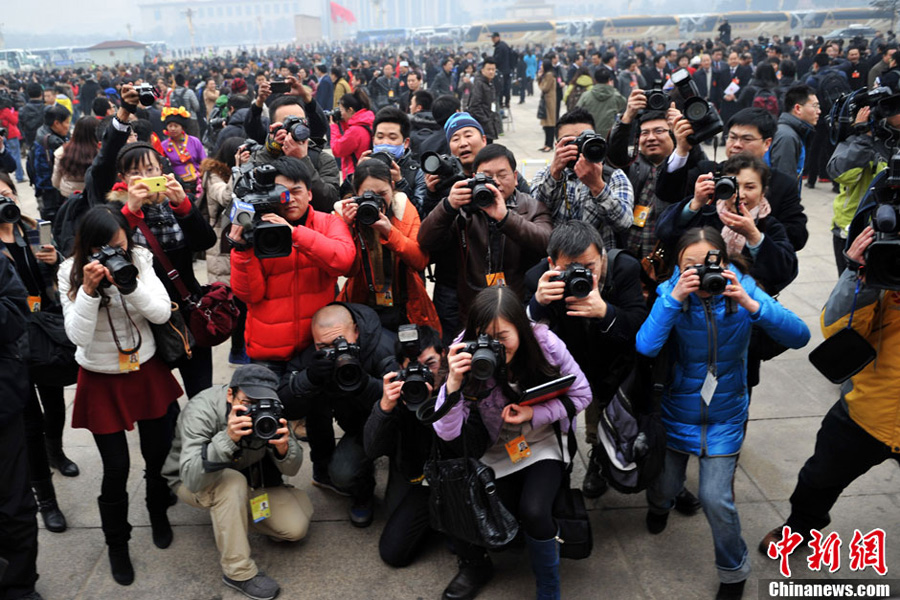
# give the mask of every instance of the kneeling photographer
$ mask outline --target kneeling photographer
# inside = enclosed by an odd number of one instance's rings
[[[446,379],[446,350],[437,331],[427,326],[403,325],[400,330],[395,356],[403,370],[386,374],[383,380],[384,391],[380,401],[374,405],[365,426],[364,443],[367,455],[373,459],[385,455],[391,458],[385,500],[388,517],[379,541],[379,555],[384,562],[395,567],[406,567],[419,555],[431,529],[429,519],[429,503],[430,489],[424,485],[424,465],[431,453],[433,434],[431,426],[419,419],[418,415]]]
[[[260,571],[252,559],[248,537],[251,520],[253,529],[277,541],[298,541],[306,536],[313,508],[306,492],[282,483],[282,475],[293,476],[299,471],[303,458],[303,450],[288,429],[277,393],[278,377],[269,370],[259,365],[246,365],[236,369],[228,385],[216,385],[194,396],[179,416],[172,448],[162,470],[172,490],[187,504],[210,511],[225,584],[253,598],[266,599],[276,597],[280,588],[275,581]]]
[[[586,410],[586,439],[595,447],[597,443],[597,426],[603,409],[633,366],[635,335],[649,312],[644,299],[639,276],[641,268],[639,261],[627,253],[617,250],[605,251],[600,233],[589,223],[572,220],[557,227],[551,235],[548,246],[548,257],[526,273],[526,286],[533,295],[528,305],[528,313],[532,320],[547,323],[566,345],[590,382],[593,400]],[[598,498],[606,489],[606,483],[601,477],[596,461],[591,461],[584,479],[583,492],[587,498]]]
[[[395,335],[383,329],[375,311],[365,305],[334,302],[318,310],[312,318],[311,331],[314,344],[288,364],[278,391],[289,419],[305,418],[313,468],[313,485],[353,498],[350,514],[351,523],[357,527],[369,527],[373,518],[374,472],[373,461],[367,457],[363,445],[363,429],[374,404],[383,396],[382,378],[386,373],[398,370],[394,355]],[[345,433],[339,444],[335,445],[333,418]]]

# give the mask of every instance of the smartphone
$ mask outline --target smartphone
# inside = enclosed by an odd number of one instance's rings
[[[148,186],[150,193],[158,192],[162,193],[166,191],[166,186],[167,180],[165,176],[159,176],[157,177],[152,177],[139,179],[134,183],[144,183]]]
[[[272,94],[284,94],[290,91],[291,87],[289,82],[285,81],[271,81],[269,85],[270,85],[270,90]]]
[[[42,220],[38,220],[39,239],[39,243],[42,247],[52,245],[52,224],[50,221]]]

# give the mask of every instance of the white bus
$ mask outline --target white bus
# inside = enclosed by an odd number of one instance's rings
[[[18,49],[0,49],[0,72],[33,71],[39,68],[40,63],[40,59],[26,50]]]

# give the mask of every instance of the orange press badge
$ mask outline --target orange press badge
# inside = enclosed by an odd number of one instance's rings
[[[41,297],[38,295],[29,295],[27,298],[27,302],[30,312],[35,313],[40,312],[41,308]]]
[[[386,307],[390,307],[394,306],[392,293],[390,285],[386,285],[382,290],[375,293],[376,301],[376,306]]]
[[[638,227],[643,228],[645,225],[650,213],[650,207],[648,206],[638,205],[634,207],[633,216],[633,224]]]
[[[500,271],[501,272],[490,273],[486,274],[486,283],[487,287],[503,287],[507,286],[504,272]]]
[[[129,354],[119,352],[118,356],[119,362],[119,372],[125,373],[139,371],[140,367],[139,356],[138,352],[129,353]]]
[[[505,446],[507,452],[512,462],[515,464],[531,455],[531,451],[529,446],[525,440],[524,435],[521,435],[516,438],[506,443]]]

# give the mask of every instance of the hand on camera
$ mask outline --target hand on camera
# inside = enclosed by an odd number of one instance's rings
[[[271,95],[271,88],[268,80],[264,80],[259,86],[257,90],[257,96],[255,102],[258,107],[262,108],[264,104],[266,99]]]
[[[574,172],[577,178],[589,188],[591,195],[595,197],[602,193],[606,186],[603,176],[603,163],[594,163],[581,156],[577,161],[574,167]]]
[[[449,203],[455,210],[459,210],[463,206],[469,204],[472,200],[472,191],[468,186],[468,181],[459,181],[454,184],[451,189],[448,198]]]
[[[460,342],[452,345],[449,350],[448,359],[449,370],[446,384],[446,392],[448,395],[457,391],[461,388],[466,375],[471,369],[472,356],[470,353],[461,351],[466,347],[465,343]]]
[[[738,304],[752,314],[757,312],[760,308],[760,304],[750,296],[742,286],[739,281],[736,274],[733,271],[725,269],[722,273],[725,278],[730,282],[723,293],[726,297],[734,299]]]
[[[243,244],[246,242],[243,236],[243,227],[236,224],[232,224],[228,232],[227,237],[232,241],[238,244]]]
[[[671,297],[681,304],[692,293],[697,292],[700,288],[700,278],[696,269],[690,267],[682,272],[677,283],[671,293]]]
[[[688,142],[688,136],[693,135],[694,131],[690,122],[681,115],[674,122],[674,133],[676,140],[676,153],[680,156],[687,156],[694,146]]]
[[[627,101],[626,108],[621,118],[621,122],[625,124],[629,124],[634,121],[640,111],[644,110],[646,108],[647,102],[646,96],[643,90],[635,89],[630,94]]]
[[[550,174],[555,180],[559,180],[564,170],[567,166],[569,162],[576,160],[579,154],[579,150],[575,144],[568,144],[576,139],[572,136],[566,136],[557,141],[553,159],[550,165]]]
[[[868,248],[875,239],[875,232],[871,225],[865,228],[854,240],[846,251],[847,258],[863,267],[866,265],[865,254]]]
[[[393,380],[399,375],[395,372],[390,372],[383,376],[383,394],[380,403],[380,407],[383,412],[388,413],[392,412],[399,402],[404,382]]]
[[[555,301],[563,300],[565,291],[565,282],[561,280],[552,282],[552,278],[561,274],[562,270],[549,269],[540,277],[535,295],[536,300],[541,306],[546,306]]]
[[[228,416],[227,427],[226,431],[231,440],[236,444],[240,443],[240,439],[252,433],[252,421],[251,417],[244,414],[249,410],[246,406],[239,404],[234,404]]]
[[[430,174],[426,173],[425,176],[426,187],[429,192],[434,193],[440,183],[441,179],[439,175]]]
[[[508,210],[505,200],[499,189],[493,184],[487,182],[486,186],[494,195],[494,203],[488,207],[484,209],[485,214],[495,221],[500,222],[506,217]]]
[[[126,203],[129,210],[133,215],[137,215],[141,213],[143,205],[152,203],[157,196],[157,192],[150,192],[149,186],[144,182],[140,176],[130,177],[128,182],[127,199]]]
[[[286,419],[282,418],[279,421],[283,426],[276,430],[276,437],[269,440],[268,443],[274,447],[278,458],[280,459],[285,457],[289,450],[289,445],[290,435],[288,425]]]
[[[595,318],[599,319],[606,316],[607,309],[607,305],[601,296],[598,286],[598,274],[593,272],[593,287],[590,293],[586,296],[582,298],[571,296],[565,298],[567,310],[566,316],[588,318]]]
[[[709,203],[714,194],[715,188],[714,173],[704,173],[699,176],[695,184],[695,193],[689,205],[691,211],[697,212],[704,206]]]
[[[56,249],[51,245],[42,245],[38,251],[34,252],[35,258],[41,262],[50,265],[54,265],[59,261],[59,256]]]
[[[334,360],[327,357],[324,351],[318,351],[312,362],[307,368],[307,377],[311,384],[319,387],[323,386],[332,378],[334,371]]]
[[[104,279],[113,284],[113,279],[108,269],[97,260],[94,260],[83,266],[83,280],[82,287],[89,296],[95,296],[98,288]]]
[[[165,174],[166,182],[166,191],[162,193],[169,202],[170,206],[177,207],[185,200],[186,194],[183,187],[177,180],[173,174]]]
[[[235,155],[235,166],[239,167],[244,164],[250,161],[251,155],[249,151],[245,150],[241,151],[239,150]]]

